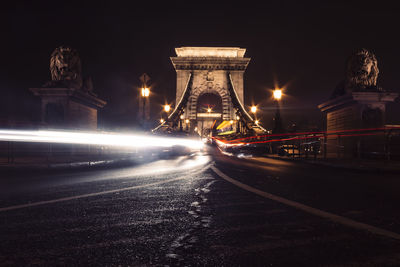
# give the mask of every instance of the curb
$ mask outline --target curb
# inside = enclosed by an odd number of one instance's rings
[[[352,166],[332,163],[315,160],[299,159],[277,157],[268,155],[264,155],[260,156],[263,157],[280,160],[294,162],[298,162],[310,164],[315,165],[325,166],[334,168],[338,168],[350,170],[376,172],[388,172],[399,173],[400,171],[400,161],[399,163],[399,167],[398,169],[377,167],[359,166],[356,165]]]
[[[112,166],[117,164],[126,163],[131,163],[139,158],[128,157],[130,158],[123,158],[108,160],[89,161],[85,161],[65,163],[42,164],[12,165],[8,165],[0,166],[0,171],[22,171],[33,170],[38,171],[70,169],[89,168],[101,167],[108,166]]]

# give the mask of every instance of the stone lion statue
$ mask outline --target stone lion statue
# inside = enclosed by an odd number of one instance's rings
[[[74,87],[79,89],[82,87],[81,62],[78,54],[76,50],[65,46],[61,46],[56,48],[51,55],[50,61],[50,65],[51,79],[53,84],[61,84],[65,86]]]
[[[335,90],[331,98],[343,95],[350,92],[357,91],[373,91],[382,91],[381,87],[377,87],[377,80],[379,72],[376,56],[372,52],[368,50],[363,48],[358,50],[349,57],[346,64],[346,76],[345,80],[340,83]]]
[[[366,49],[360,49],[350,57],[347,63],[346,80],[346,87],[360,90],[367,89],[371,87],[376,87],[377,80],[379,72],[377,64],[377,60],[374,54],[370,51]]]

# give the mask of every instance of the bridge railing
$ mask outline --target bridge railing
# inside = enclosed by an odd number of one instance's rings
[[[262,154],[275,154],[281,156],[296,158],[312,158],[316,159],[327,158],[375,158],[391,160],[394,159],[400,159],[400,127],[396,126],[388,126],[380,128],[359,129],[325,132],[321,131],[296,133],[272,134],[263,135],[238,138],[232,140],[215,138],[220,146],[229,151],[236,152],[242,151],[251,153]]]
[[[132,157],[144,152],[136,149],[117,149],[112,147],[97,145],[67,144],[45,143],[18,142],[12,141],[0,141],[0,164],[26,164],[30,165],[41,164],[48,164],[80,162],[95,162],[107,160],[127,158]]]

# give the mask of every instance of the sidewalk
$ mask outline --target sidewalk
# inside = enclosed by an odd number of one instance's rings
[[[353,170],[370,171],[377,172],[393,172],[400,173],[400,161],[392,160],[365,159],[347,159],[327,158],[329,159],[317,158],[316,161],[313,157],[305,158],[295,158],[287,156],[283,156],[268,154],[262,156],[264,157],[295,162],[301,162],[311,164],[333,167],[346,169]]]

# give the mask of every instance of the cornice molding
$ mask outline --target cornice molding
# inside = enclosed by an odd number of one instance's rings
[[[170,57],[171,61],[173,65],[176,70],[242,70],[244,71],[247,67],[251,59],[252,58],[226,58],[204,57]]]

